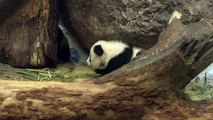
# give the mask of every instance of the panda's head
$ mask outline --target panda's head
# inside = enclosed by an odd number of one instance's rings
[[[87,64],[97,73],[101,74],[105,74],[110,72],[116,69],[129,62],[135,56],[135,52],[133,47],[129,45],[119,41],[106,41],[100,40],[93,45],[90,50],[90,54],[87,60]],[[138,50],[139,52],[139,49]]]
[[[90,50],[90,54],[87,60],[87,63],[91,68],[95,70],[96,69],[104,68],[105,66],[106,58],[103,47],[101,46],[103,45],[102,42],[98,42],[96,43],[92,46]]]

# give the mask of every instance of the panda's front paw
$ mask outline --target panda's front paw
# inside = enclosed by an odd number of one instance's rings
[[[137,55],[135,56],[138,56],[144,53],[145,52],[147,51],[143,49],[141,50],[135,54]]]

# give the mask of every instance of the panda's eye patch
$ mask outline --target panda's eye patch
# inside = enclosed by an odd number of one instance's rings
[[[101,45],[96,45],[94,48],[94,53],[99,56],[101,56],[103,54],[103,50]]]

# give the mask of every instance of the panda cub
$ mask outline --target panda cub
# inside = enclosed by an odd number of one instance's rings
[[[108,73],[130,62],[136,55],[141,49],[119,41],[108,41],[100,40],[93,45],[90,50],[90,54],[87,60],[87,64],[97,73],[103,75]]]

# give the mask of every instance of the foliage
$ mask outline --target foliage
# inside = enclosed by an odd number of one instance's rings
[[[203,97],[201,98],[206,98],[213,99],[213,87],[209,82],[206,76],[206,72],[204,78],[203,83],[202,85],[196,85],[192,87],[192,91],[194,91],[197,95],[198,96]]]

